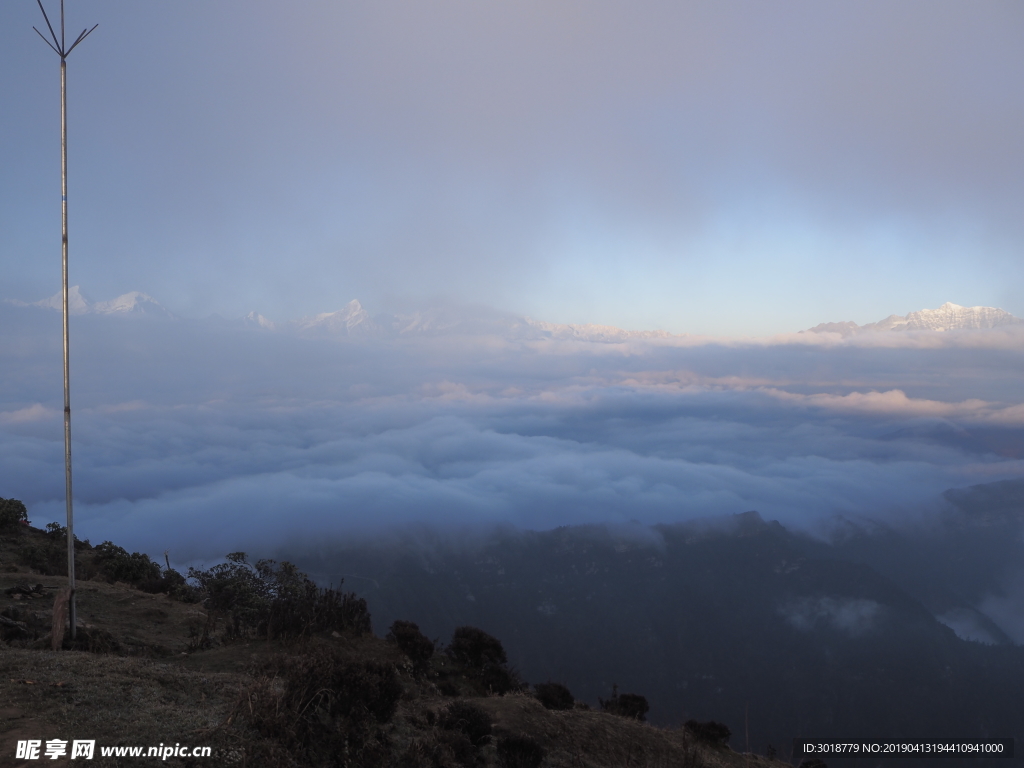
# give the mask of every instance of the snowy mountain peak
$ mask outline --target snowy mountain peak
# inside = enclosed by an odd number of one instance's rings
[[[243,321],[246,325],[260,328],[268,330],[273,330],[277,327],[274,323],[262,315],[254,311],[252,311],[244,317]]]
[[[81,295],[80,288],[78,285],[69,287],[68,294],[69,314],[79,315],[89,313],[91,304]],[[62,292],[58,292],[51,297],[34,302],[25,302],[17,300],[7,300],[13,304],[19,306],[35,306],[62,311],[63,301]]]
[[[926,309],[911,313],[906,316],[906,330],[945,330],[990,328],[1024,322],[1004,310],[990,307],[964,307],[948,302],[937,309],[931,310]]]
[[[374,326],[369,315],[357,299],[353,299],[341,309],[334,312],[322,313],[310,318],[306,318],[295,322],[298,328],[304,330],[322,330],[337,333],[349,334],[356,330],[368,330]]]
[[[171,317],[172,313],[150,296],[138,291],[133,291],[104,302],[97,302],[91,306],[91,312],[98,314],[150,314]]]
[[[909,313],[905,316],[892,315],[880,321],[860,326],[850,321],[831,323],[824,323],[807,330],[818,333],[837,333],[843,336],[848,336],[864,332],[883,331],[942,331],[986,329],[1004,326],[1024,324],[1023,320],[1001,309],[981,306],[965,307],[948,302],[936,309],[925,309]]]
[[[69,312],[74,315],[95,314],[143,314],[167,317],[175,317],[172,313],[147,294],[137,291],[133,291],[104,302],[91,303],[81,294],[80,286],[76,285],[68,288],[68,300]],[[20,306],[34,306],[62,311],[63,302],[62,291],[48,298],[35,302],[9,301]]]

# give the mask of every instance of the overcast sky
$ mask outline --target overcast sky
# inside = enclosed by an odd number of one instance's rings
[[[259,311],[276,321],[336,309],[355,297],[373,311],[439,300],[473,302],[556,322],[589,322],[681,332],[760,335],[841,320],[866,322],[944,303],[999,306],[1023,317],[1024,175],[1024,7],[1018,2],[646,2],[457,0],[348,2],[67,0],[69,30],[101,25],[69,59],[71,278],[94,301],[141,289],[187,318]],[[0,15],[0,298],[39,300],[60,288],[58,59],[30,29],[42,21],[32,0],[8,0]]]

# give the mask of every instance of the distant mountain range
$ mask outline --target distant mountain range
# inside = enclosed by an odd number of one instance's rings
[[[662,331],[630,331],[598,324],[556,324],[485,309],[439,308],[408,314],[380,315],[372,318],[357,300],[352,300],[340,310],[290,322],[288,326],[301,331],[353,336],[360,335],[392,335],[403,336],[452,332],[459,333],[490,334],[518,338],[540,338],[609,342],[671,338],[677,335]],[[948,302],[936,309],[925,309],[902,316],[894,314],[878,322],[862,325],[850,321],[819,324],[807,331],[817,333],[836,333],[842,336],[881,331],[933,331],[974,330],[1024,324],[1023,320],[1001,309],[989,307],[964,307]],[[245,319],[248,324],[267,329],[276,329],[276,325],[260,315],[251,312]]]
[[[881,331],[942,331],[988,329],[997,327],[1024,324],[1023,320],[1001,309],[989,307],[965,307],[948,302],[936,309],[925,309],[902,316],[893,314],[878,322],[862,325],[850,321],[823,323],[807,330],[816,333],[836,333],[842,336]]]
[[[664,331],[629,331],[610,326],[591,324],[554,324],[480,307],[437,307],[406,314],[383,314],[372,317],[357,300],[352,300],[341,309],[277,325],[253,311],[243,319],[248,326],[271,330],[289,329],[309,334],[374,337],[402,337],[451,334],[491,335],[519,339],[556,339],[615,342],[637,339],[670,338],[674,335]]]
[[[1016,480],[947,491],[945,512],[925,526],[895,529],[877,522],[838,521],[830,541],[811,537],[749,512],[726,518],[658,526],[564,527],[546,531],[501,531],[466,541],[425,532],[345,545],[334,552],[318,544],[277,554],[337,585],[341,581],[367,599],[379,632],[395,619],[414,620],[429,637],[448,637],[456,626],[474,625],[502,639],[511,662],[531,681],[562,681],[583,701],[607,696],[613,685],[649,698],[652,722],[670,725],[692,718],[717,720],[748,737],[756,751],[788,745],[795,735],[840,739],[870,733],[882,738],[933,738],[925,734],[967,732],[978,738],[1006,733],[1019,739],[1024,718],[1024,649],[1019,616],[1008,606],[1024,545],[1024,481]],[[851,766],[878,766],[877,761],[852,762]]]
[[[102,302],[90,302],[81,294],[80,286],[69,287],[68,296],[69,313],[76,315],[90,314],[113,315],[133,314],[138,315],[153,315],[171,318],[176,316],[148,294],[136,291],[123,294],[111,300]],[[58,310],[62,309],[63,295],[59,292],[48,298],[34,302],[24,302],[11,299],[7,302],[18,306],[33,306]]]
[[[491,335],[522,340],[541,339],[572,340],[612,343],[625,341],[669,339],[684,336],[663,331],[632,331],[599,324],[561,324],[546,322],[482,307],[453,306],[437,307],[406,314],[383,314],[371,316],[357,299],[353,299],[340,309],[278,324],[254,311],[237,321],[245,326],[264,331],[289,331],[305,334],[333,336],[394,338],[442,334]],[[1001,309],[989,307],[965,307],[948,302],[936,309],[925,309],[902,316],[893,314],[878,322],[861,325],[848,321],[822,323],[801,333],[837,334],[843,337],[886,331],[932,331],[977,330],[1024,325],[1024,321]],[[83,297],[78,285],[69,289],[69,307],[72,314],[143,315],[175,318],[174,314],[149,295],[138,291],[129,292],[108,301],[91,303]],[[61,309],[62,298],[60,293],[37,302],[7,301],[13,305]]]

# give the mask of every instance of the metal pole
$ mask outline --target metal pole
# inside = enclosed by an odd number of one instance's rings
[[[73,523],[72,486],[71,431],[69,340],[68,240],[67,173],[67,121],[66,98],[66,59],[62,55],[60,64],[61,76],[61,134],[62,156],[62,248],[63,350],[64,416],[67,536],[67,548],[69,601],[68,606],[71,640],[76,639],[75,558]],[[63,1],[62,3],[62,28],[63,26]]]
[[[61,90],[61,111],[62,235],[62,288],[63,336],[64,427],[67,535],[68,596],[68,611],[71,640],[76,639],[75,560],[72,491],[72,461],[71,456],[69,348],[68,236],[67,181],[67,110],[66,87],[66,59],[70,52],[96,28],[84,29],[70,47],[66,46],[64,0],[60,3],[60,24],[61,34],[58,38],[40,0],[36,0],[50,33],[50,40],[37,29],[33,27],[46,44],[60,56]]]

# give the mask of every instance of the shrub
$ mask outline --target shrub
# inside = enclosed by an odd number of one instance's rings
[[[402,689],[394,669],[388,665],[371,661],[344,664],[330,680],[337,710],[352,721],[360,722],[372,719],[380,723],[386,723],[391,720],[397,708]],[[323,681],[310,674],[307,681],[313,685],[321,685]]]
[[[196,603],[200,601],[200,596],[198,590],[187,582],[184,576],[176,570],[168,567],[162,571],[157,579],[147,579],[137,585],[140,590],[152,594],[166,594],[173,599],[186,603]]]
[[[492,728],[492,720],[485,710],[470,702],[458,700],[448,705],[440,714],[438,722],[442,729],[453,731],[463,732],[474,746],[479,746],[490,736]]]
[[[420,671],[425,670],[435,650],[434,643],[421,633],[417,624],[409,621],[396,620],[389,629],[386,639],[391,642],[396,643],[398,647],[412,662],[415,670]]]
[[[22,564],[43,575],[56,576],[67,576],[67,553],[66,548],[53,542],[46,542],[39,546],[33,545],[21,546],[19,553],[19,559]]]
[[[15,499],[5,499],[0,496],[0,529],[10,528],[16,526],[23,521],[27,521],[27,509],[22,501]]]
[[[67,528],[54,521],[46,525],[45,535],[39,544],[25,544],[20,548],[19,557],[21,563],[42,574],[63,576],[67,575],[67,555],[66,538]],[[83,563],[76,557],[76,573],[84,580],[92,577],[95,564],[89,562]],[[75,536],[75,550],[92,549],[88,541],[82,541]]]
[[[247,560],[245,553],[238,552],[227,555],[227,562],[205,570],[189,568],[188,579],[194,582],[208,613],[207,625],[204,631],[204,639],[213,631],[218,618],[224,617],[226,624],[225,634],[231,638],[245,635],[251,628],[258,632],[260,628],[260,617],[264,618],[263,628],[265,632],[265,616],[268,611],[268,586],[260,579],[258,571]]]
[[[455,630],[451,644],[445,649],[445,653],[454,661],[464,666],[467,676],[479,693],[493,693],[501,695],[513,691],[523,690],[525,684],[514,671],[506,666],[507,656],[499,640],[475,627],[463,626]],[[442,691],[447,694],[445,687],[438,683]]]
[[[725,725],[716,721],[699,722],[695,720],[690,720],[685,723],[685,726],[698,741],[715,746],[723,746],[727,745],[731,736],[731,730]]]
[[[619,716],[644,721],[646,714],[649,710],[649,704],[644,696],[630,693],[618,694],[617,685],[613,687],[612,697],[607,700],[599,699],[602,711]]]
[[[94,564],[101,575],[111,582],[122,582],[135,585],[146,582],[151,582],[159,579],[161,575],[161,570],[159,565],[151,560],[148,555],[136,552],[130,553],[109,541],[105,541],[94,548]]]
[[[46,536],[66,547],[66,543],[67,527],[55,522],[50,522],[45,527]],[[93,549],[88,540],[80,540],[76,534],[74,540],[76,550],[89,549]]]
[[[502,768],[539,768],[545,756],[545,751],[535,740],[525,735],[510,735],[498,739],[497,746],[497,753],[499,762]]]
[[[551,682],[534,685],[536,697],[546,709],[553,710],[569,710],[574,708],[574,699],[571,693],[567,687],[562,684]]]
[[[485,693],[502,695],[512,692],[516,692],[528,689],[528,685],[522,681],[517,673],[505,666],[487,665],[479,673],[479,679]]]
[[[360,635],[371,633],[371,617],[365,600],[352,593],[343,593],[332,588],[321,588],[292,564],[283,561],[275,571],[273,561],[260,561],[257,565],[263,579],[269,583],[271,596],[266,624],[267,639],[297,637],[314,633],[337,631]]]
[[[224,618],[226,624],[225,635],[227,639],[250,636],[269,639],[299,637],[322,631],[344,631],[359,634],[371,632],[371,619],[365,601],[351,593],[342,593],[330,588],[320,588],[291,563],[260,560],[251,565],[244,552],[228,554],[226,562],[207,570],[189,569],[188,576],[208,612],[208,622],[203,634],[203,644],[207,644],[218,618]]]
[[[473,667],[482,668],[486,665],[503,665],[507,663],[507,656],[500,641],[492,636],[477,628],[469,626],[457,627],[454,632],[452,641],[447,650],[448,655],[455,660]]]
[[[302,766],[329,766],[351,764],[366,766],[381,765],[385,759],[384,738],[379,726],[390,721],[396,710],[402,688],[392,667],[372,661],[348,662],[338,649],[325,645],[310,645],[297,654],[276,657],[254,670],[254,680],[236,707],[236,713],[248,720],[255,730],[263,736],[276,741]]]

